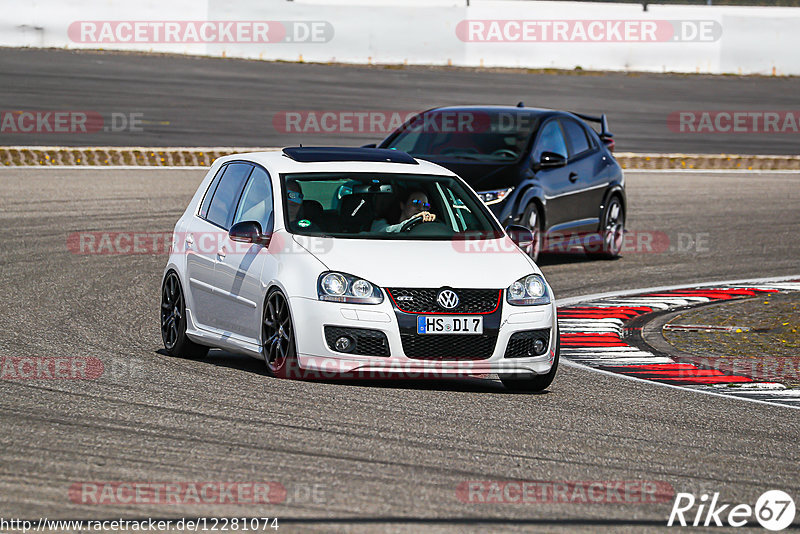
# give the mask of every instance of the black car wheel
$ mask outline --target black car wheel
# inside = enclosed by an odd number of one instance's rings
[[[543,391],[551,385],[555,377],[557,371],[560,355],[560,339],[558,331],[556,333],[556,347],[554,360],[550,371],[546,374],[520,377],[519,375],[499,375],[504,387],[510,391],[519,392],[535,393]]]
[[[292,367],[297,365],[296,352],[292,319],[287,299],[279,289],[273,288],[268,295],[264,307],[262,329],[263,352],[269,373],[274,377],[285,378],[290,375]]]
[[[619,257],[621,252],[624,240],[624,228],[625,216],[621,201],[615,196],[610,199],[603,213],[602,223],[598,238],[592,242],[584,246],[586,253],[595,257],[607,259],[614,259]]]
[[[533,201],[527,205],[522,218],[522,224],[528,228],[533,233],[533,243],[528,247],[524,251],[535,261],[537,261],[542,248],[542,220],[539,208]]]
[[[188,358],[201,358],[207,355],[209,348],[195,343],[186,336],[186,313],[185,302],[179,278],[175,271],[170,271],[165,278],[162,285],[162,293],[160,317],[162,339],[166,352],[173,356]]]

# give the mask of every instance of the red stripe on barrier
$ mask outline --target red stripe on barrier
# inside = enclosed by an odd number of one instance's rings
[[[715,300],[727,300],[743,296],[741,295],[734,295],[725,293],[713,292],[678,292],[674,293],[655,293],[642,296],[649,297],[668,298],[672,297],[676,298],[687,297],[703,297]]]
[[[561,335],[561,339],[568,338],[583,337],[587,337],[596,338],[600,337],[604,338],[609,337],[614,337],[619,339],[619,334],[615,334],[614,332],[566,332]]]
[[[628,367],[623,370],[628,374],[634,374],[641,373],[655,376],[672,377],[694,377],[705,376],[709,377],[716,376],[734,376],[715,370],[705,370],[696,368],[692,369],[690,368],[666,370],[635,371]]]
[[[627,366],[621,367],[625,369],[630,369],[656,371],[674,369],[697,369],[697,367],[691,364],[681,363],[680,364],[676,363],[677,364],[653,364],[639,365]]]
[[[655,378],[650,380],[670,382],[683,382],[701,384],[713,384],[736,383],[751,383],[755,381],[751,378],[740,376],[736,376],[728,375],[730,376],[712,377],[680,378]]]
[[[599,319],[610,318],[628,320],[638,315],[635,314],[629,314],[617,312],[613,313],[591,313],[581,312],[575,313],[563,312],[559,312],[559,318],[576,318]]]
[[[628,313],[633,314],[644,313],[648,313],[654,310],[649,306],[612,306],[600,307],[600,308],[592,306],[579,306],[572,308],[574,307],[563,308],[563,311],[594,312],[592,313]],[[560,311],[558,315],[562,315]]]
[[[701,385],[735,383],[753,383],[754,379],[744,376],[731,375],[715,369],[703,369],[688,363],[675,363],[671,364],[654,364],[619,366],[599,366],[610,371],[646,380],[683,385]],[[587,320],[587,326],[592,325],[591,321],[601,319],[617,319],[623,321],[623,325],[638,316],[656,311],[650,306],[618,306],[600,307],[580,306],[561,309],[558,313],[559,319]],[[726,300],[745,297],[754,297],[761,293],[777,293],[778,289],[737,288],[703,289],[697,288],[642,294],[634,297],[677,298],[703,297],[712,300]],[[563,347],[596,349],[626,347],[633,348],[622,340],[619,333],[613,332],[593,333],[589,332],[561,333],[561,343]]]

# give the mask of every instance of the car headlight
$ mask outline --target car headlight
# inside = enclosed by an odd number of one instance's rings
[[[506,297],[508,303],[514,305],[540,305],[549,304],[551,301],[548,289],[543,277],[537,274],[531,274],[516,281],[507,288]]]
[[[486,205],[496,204],[503,201],[514,189],[512,186],[511,188],[496,190],[478,192],[477,194]]]
[[[318,280],[318,297],[320,300],[345,303],[370,304],[378,304],[383,302],[383,293],[377,286],[365,280],[345,273],[335,272],[326,272],[321,274]]]

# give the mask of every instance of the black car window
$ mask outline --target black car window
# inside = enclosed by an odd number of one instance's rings
[[[255,221],[260,223],[262,231],[266,231],[267,226],[267,222],[273,210],[273,199],[271,182],[267,171],[260,167],[255,167],[247,183],[236,211],[233,223],[245,221]]]
[[[590,149],[590,144],[585,129],[574,120],[566,118],[561,120],[565,132],[569,142],[570,150],[570,156],[573,157],[582,154]]]
[[[433,161],[452,160],[485,162],[510,163],[517,161],[525,154],[532,135],[536,130],[539,123],[539,113],[530,113],[523,111],[490,110],[470,109],[461,110],[441,109],[429,111],[414,117],[394,134],[382,147],[401,150],[414,156]]]
[[[207,191],[204,196],[199,213],[200,218],[207,218],[209,207],[214,194],[218,186],[220,180],[227,166],[228,165],[222,165],[215,175],[209,186]]]
[[[227,167],[220,180],[209,206],[206,219],[210,222],[224,228],[229,228],[237,202],[239,198],[246,180],[253,169],[252,165],[245,163],[231,163]]]
[[[560,126],[556,120],[551,120],[542,127],[536,146],[534,153],[535,162],[539,160],[543,152],[552,152],[561,155],[567,159],[567,147]]]

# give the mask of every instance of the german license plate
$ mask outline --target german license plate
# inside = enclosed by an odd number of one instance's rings
[[[428,334],[483,334],[483,317],[467,316],[456,317],[452,316],[418,316],[417,321],[417,333],[421,335]]]

